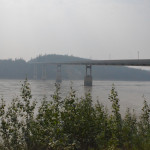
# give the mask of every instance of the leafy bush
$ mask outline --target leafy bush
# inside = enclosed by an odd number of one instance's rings
[[[66,98],[61,98],[60,86],[56,84],[56,89],[50,100],[44,97],[39,107],[36,106],[36,101],[33,101],[31,92],[30,85],[26,79],[22,85],[21,90],[21,99],[18,97],[13,99],[10,106],[6,106],[5,101],[1,98],[0,109],[0,149],[5,150],[118,150],[141,150],[145,150],[150,149],[150,108],[146,100],[144,98],[144,103],[141,114],[139,118],[129,109],[127,109],[126,113],[123,119],[120,113],[120,108],[118,94],[113,84],[110,94],[108,98],[112,104],[111,113],[108,113],[106,108],[98,102],[93,106],[92,98],[90,94],[86,94],[85,97],[76,97],[76,92],[71,88]],[[35,115],[35,110],[36,108],[38,111]]]

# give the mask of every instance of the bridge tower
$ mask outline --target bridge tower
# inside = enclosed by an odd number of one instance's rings
[[[46,80],[46,65],[44,63],[42,66],[42,80]]]
[[[34,70],[33,79],[36,80],[37,80],[37,64],[34,64]]]
[[[57,67],[56,77],[56,81],[57,83],[61,83],[62,82],[61,71],[61,64],[58,64]]]
[[[92,86],[92,65],[86,65],[86,74],[84,78],[84,86]]]

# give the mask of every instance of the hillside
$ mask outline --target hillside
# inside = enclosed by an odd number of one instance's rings
[[[72,56],[62,55],[45,55],[43,56],[41,55],[27,62],[25,60],[21,59],[11,60],[12,59],[6,60],[0,60],[0,79],[23,79],[27,76],[29,79],[33,79],[33,72],[34,68],[33,64],[30,63],[33,62],[63,62],[70,61],[87,60],[82,58]],[[144,81],[150,81],[150,72],[142,70],[136,69],[120,66],[93,66],[92,69],[92,73],[93,79],[98,80],[125,80]],[[83,79],[85,74],[85,66],[62,66],[62,78],[66,80],[66,79],[73,80],[79,79]],[[46,71],[47,69],[47,79],[55,79],[56,75],[56,66],[47,66]],[[38,65],[38,79],[41,79],[42,69],[42,65]]]

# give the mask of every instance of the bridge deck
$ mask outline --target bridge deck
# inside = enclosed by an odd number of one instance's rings
[[[80,61],[76,61],[60,62],[36,62],[32,64],[38,64],[53,65],[60,65],[58,64],[65,65],[109,65],[124,66],[150,66],[150,59],[129,59],[125,60],[94,60]]]

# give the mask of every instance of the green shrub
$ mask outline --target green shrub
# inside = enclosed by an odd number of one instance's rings
[[[109,99],[112,104],[111,113],[109,114],[104,106],[98,102],[93,106],[92,98],[90,94],[85,95],[85,97],[76,97],[76,92],[71,88],[69,93],[67,97],[61,99],[60,86],[56,84],[56,89],[50,100],[44,97],[39,107],[36,106],[36,101],[32,101],[32,96],[30,88],[30,85],[26,79],[22,85],[21,90],[21,99],[18,97],[13,99],[10,106],[6,106],[5,101],[1,98],[0,109],[0,149],[5,150],[118,150],[146,150],[150,149],[150,107],[145,99],[141,114],[139,118],[133,113],[128,108],[124,118],[121,117],[120,110],[119,100],[117,92],[113,84],[109,98]],[[35,114],[35,109],[39,111]]]

